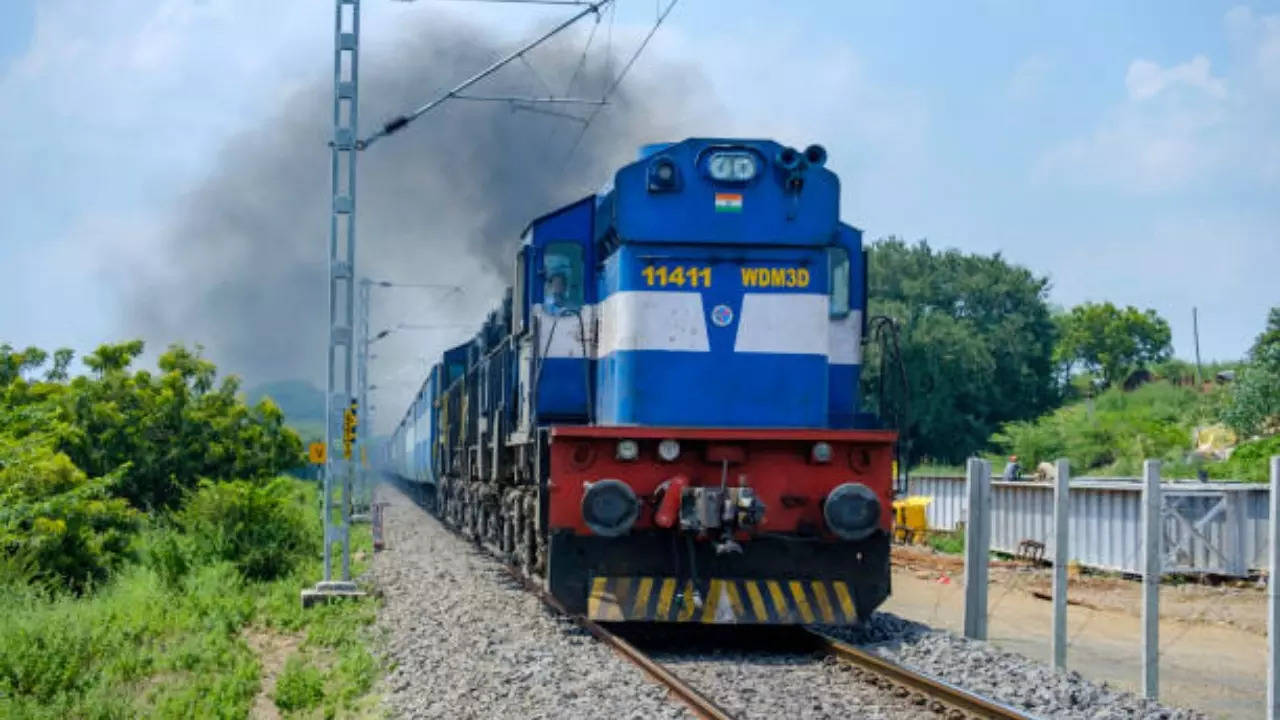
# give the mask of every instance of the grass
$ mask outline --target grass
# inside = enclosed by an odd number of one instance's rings
[[[910,474],[915,476],[930,477],[948,477],[963,476],[966,468],[962,465],[950,465],[937,463],[929,461],[925,461],[910,469]]]
[[[0,718],[135,718],[245,718],[263,688],[264,664],[246,639],[250,631],[294,638],[296,647],[277,677],[274,701],[287,715],[319,711],[327,717],[377,714],[371,691],[380,670],[371,648],[375,601],[335,603],[302,610],[298,592],[321,576],[320,559],[309,556],[289,574],[271,582],[249,582],[228,562],[212,562],[192,567],[178,579],[164,578],[146,563],[129,565],[106,585],[82,596],[50,593],[11,581],[0,593]],[[357,573],[372,555],[368,525],[353,528]],[[314,509],[315,491],[309,487],[304,499]]]
[[[305,710],[318,706],[324,699],[325,677],[321,671],[304,660],[297,654],[289,658],[277,681],[274,696],[274,701],[278,708],[286,711],[293,710]]]
[[[960,554],[964,552],[965,542],[965,536],[963,531],[944,532],[938,531],[930,533],[928,537],[928,545],[937,552],[949,554]]]

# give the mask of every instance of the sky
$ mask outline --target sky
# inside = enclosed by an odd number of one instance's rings
[[[1191,308],[1199,309],[1201,354],[1206,360],[1242,357],[1280,291],[1280,4],[1196,1],[1045,3],[999,2],[860,3],[681,0],[625,80],[633,95],[605,113],[635,113],[664,140],[704,134],[772,137],[796,146],[822,143],[842,181],[842,216],[872,239],[890,235],[978,253],[997,253],[1051,279],[1050,301],[1063,307],[1103,300],[1157,310],[1172,325],[1175,354],[1193,358]],[[152,284],[183,251],[191,207],[206,197],[211,177],[224,182],[280,120],[283,100],[324,86],[332,72],[332,9],[314,0],[100,0],[7,0],[0,9],[0,93],[7,99],[0,153],[0,340],[20,346],[91,348],[100,342],[143,335],[153,350],[171,341],[140,320],[136,287]],[[571,13],[571,9],[438,1],[363,0],[362,78],[411,97],[462,78],[463,67],[446,68],[451,77],[419,77],[398,61],[416,29],[462,25],[481,29],[495,46],[512,47]],[[595,29],[619,57],[632,52],[656,15],[655,0],[618,0],[618,13]],[[412,363],[469,334],[461,328],[454,335],[401,340],[396,380],[408,395],[417,374]],[[361,97],[365,128],[390,113],[387,97]],[[375,323],[413,320],[414,306],[388,304]],[[555,40],[571,49],[583,46],[590,23]],[[327,205],[327,177],[313,179],[319,208]],[[419,282],[433,280],[431,267],[401,268]],[[395,157],[398,135],[369,150]],[[599,187],[606,177],[576,177],[571,185]],[[199,322],[192,320],[182,340],[201,340]],[[217,286],[219,267],[210,264],[203,282]],[[328,238],[315,237],[316,258],[324,257]],[[478,319],[483,303],[465,309],[466,322]],[[315,152],[324,168],[324,137],[316,137]],[[428,121],[403,133],[431,133]],[[615,156],[629,158],[634,137]],[[370,212],[395,212],[374,202]],[[167,304],[158,292],[146,302]]]

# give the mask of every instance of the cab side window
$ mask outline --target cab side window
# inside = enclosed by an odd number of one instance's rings
[[[571,311],[580,308],[583,302],[583,249],[580,244],[569,242],[555,242],[547,244],[543,252],[543,307],[549,311]]]
[[[830,271],[829,284],[830,291],[829,312],[830,316],[834,318],[846,317],[850,310],[850,258],[847,249],[840,247],[831,247],[829,251],[829,267]]]

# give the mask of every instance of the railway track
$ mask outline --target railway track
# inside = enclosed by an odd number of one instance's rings
[[[882,688],[890,692],[903,690],[917,698],[916,705],[926,705],[932,710],[949,718],[988,718],[992,720],[1026,720],[1033,717],[1007,705],[983,697],[941,680],[915,671],[813,630],[803,629],[812,639],[816,650],[823,651],[855,666],[860,672],[871,674]]]
[[[816,653],[825,653],[853,666],[856,671],[851,679],[875,684],[882,692],[900,697],[911,697],[913,705],[951,720],[1029,720],[1033,717],[1011,707],[983,697],[946,682],[915,671],[813,630],[797,627],[787,643],[807,648]],[[568,613],[555,598],[513,566],[507,565],[507,571],[527,589],[558,613],[573,620],[581,628],[611,648],[665,687],[698,716],[707,720],[733,720],[734,715],[683,679],[675,672],[624,638],[598,623],[581,616]]]

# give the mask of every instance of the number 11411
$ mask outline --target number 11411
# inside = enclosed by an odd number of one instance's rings
[[[682,287],[686,285],[693,287],[711,287],[711,268],[696,266],[676,266],[650,265],[643,268],[642,273],[646,286],[658,286],[663,287],[671,285]]]

